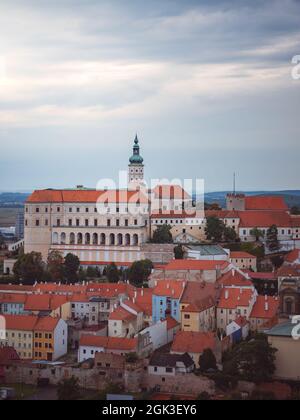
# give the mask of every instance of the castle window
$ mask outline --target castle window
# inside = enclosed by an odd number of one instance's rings
[[[38,227],[40,225],[39,220],[36,220],[36,226]]]
[[[39,209],[40,210],[37,206],[36,211],[36,213],[39,213]]]
[[[85,226],[88,227],[89,225],[89,220],[87,219],[85,219]]]
[[[57,219],[57,225],[59,228],[60,224],[60,219]]]
[[[69,211],[71,214],[72,212],[72,208],[70,206]]]
[[[70,227],[71,225],[72,227],[72,219],[69,219],[68,223]]]
[[[87,208],[85,210],[87,214],[89,212],[89,208]]]
[[[60,207],[57,207],[57,212],[60,212]]]

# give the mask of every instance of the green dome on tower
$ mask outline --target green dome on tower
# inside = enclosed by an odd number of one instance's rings
[[[130,164],[143,164],[143,159],[140,155],[140,150],[139,141],[137,135],[136,136],[134,142],[133,150],[133,154],[130,158],[129,160]]]

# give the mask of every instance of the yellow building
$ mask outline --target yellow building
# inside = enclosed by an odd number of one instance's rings
[[[67,353],[67,325],[64,321],[59,318],[45,317],[39,317],[34,328],[34,352],[33,356],[34,360],[44,360],[51,361],[56,360],[60,357]]]
[[[33,335],[34,327],[36,323],[37,319],[35,316],[17,315],[7,315],[3,316],[4,324],[1,326],[0,335],[0,345],[12,347],[16,350],[18,354],[21,359],[33,359]]]

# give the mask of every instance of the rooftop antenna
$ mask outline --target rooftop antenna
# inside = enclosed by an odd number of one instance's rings
[[[234,171],[233,176],[233,193],[235,196],[236,192],[236,174]]]

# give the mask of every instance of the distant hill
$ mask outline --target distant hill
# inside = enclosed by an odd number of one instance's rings
[[[16,207],[20,207],[24,205],[24,203],[30,194],[28,193],[14,193],[7,192],[3,193],[0,193],[0,207],[11,207],[9,208]]]
[[[280,196],[284,197],[286,202],[289,207],[297,206],[300,207],[300,190],[287,190],[283,191],[257,191],[245,192],[246,195],[251,196]],[[221,207],[225,207],[226,201],[226,195],[232,191],[225,191],[223,192],[213,192],[205,194],[205,202],[209,204],[214,203],[218,203]]]

